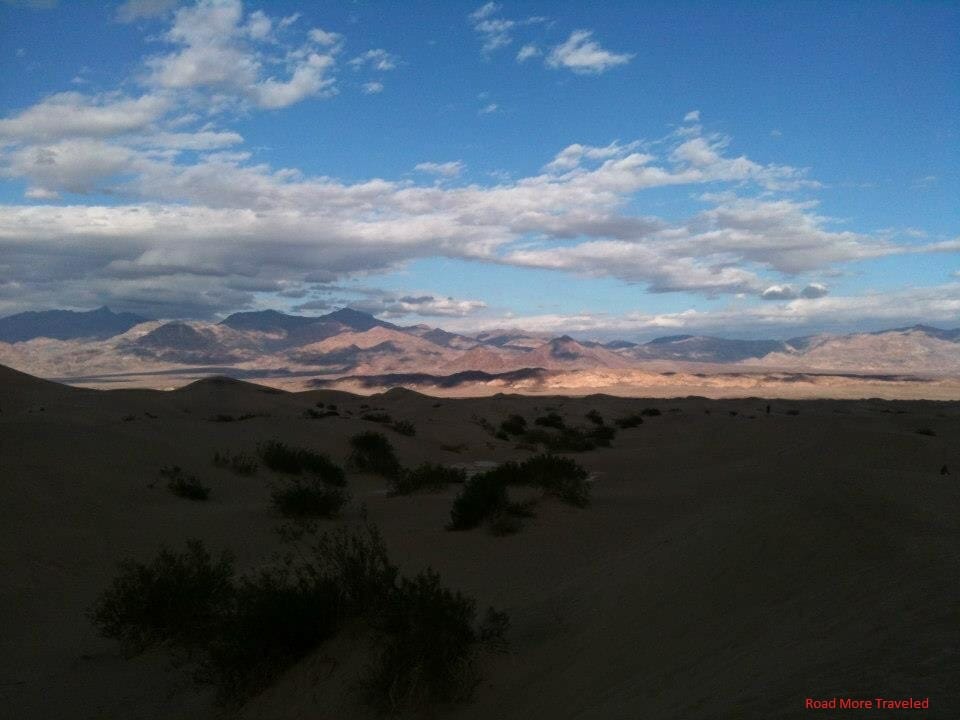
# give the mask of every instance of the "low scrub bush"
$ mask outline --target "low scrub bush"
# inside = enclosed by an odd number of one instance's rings
[[[563,418],[555,412],[551,412],[546,415],[538,417],[534,421],[535,424],[541,426],[559,429],[563,429],[565,425]]]
[[[320,410],[312,408],[306,408],[303,413],[303,417],[309,419],[322,419],[328,417],[339,416],[339,412],[335,410]]]
[[[662,415],[661,411],[656,408],[649,407],[643,409],[640,414],[645,417],[653,417]]]
[[[345,486],[346,482],[343,469],[324,454],[315,452],[307,449],[288,446],[284,443],[276,440],[270,440],[258,446],[259,455],[265,466],[274,471],[295,475],[310,473],[330,485],[341,487]]]
[[[257,460],[254,457],[243,452],[232,454],[225,452],[221,454],[219,451],[214,453],[213,464],[217,467],[228,469],[238,475],[247,476],[255,474],[258,468]]]
[[[924,427],[926,428],[921,428],[916,430],[916,433],[919,434],[933,437],[936,436],[936,432],[933,429]]]
[[[643,418],[639,413],[630,415],[615,419],[614,424],[621,429],[626,429],[636,427],[644,423]]]
[[[392,713],[429,702],[451,702],[466,698],[478,680],[475,658],[482,648],[502,649],[509,622],[506,615],[489,608],[482,622],[477,624],[475,602],[442,586],[439,576],[429,569],[411,579],[402,577],[389,559],[380,533],[372,526],[338,529],[308,543],[305,524],[284,527],[285,540],[297,544],[297,550],[246,576],[235,577],[231,558],[226,554],[215,562],[199,540],[189,541],[183,554],[164,549],[151,564],[122,562],[119,575],[96,602],[89,616],[99,631],[138,653],[161,643],[199,659],[199,679],[216,684],[219,700],[235,704],[260,691],[283,671],[337,633],[349,618],[365,617],[374,630],[374,662],[364,685],[369,703]]]
[[[381,412],[368,412],[361,415],[361,419],[372,422],[387,424],[393,422],[392,418],[389,414]]]
[[[358,434],[349,439],[352,450],[348,463],[357,470],[379,474],[389,478],[396,477],[401,471],[401,465],[390,442],[383,434],[371,431]]]
[[[215,561],[199,539],[187,542],[185,551],[180,554],[163,547],[156,558],[149,564],[125,561],[120,564],[120,572],[106,591],[101,594],[90,612],[90,619],[103,636],[120,641],[126,650],[136,653],[142,652],[157,644],[168,643],[189,647],[202,643],[216,631],[218,621],[228,607],[233,591],[233,562],[231,556],[225,553]]]
[[[296,477],[281,487],[275,488],[271,493],[272,504],[283,516],[293,518],[328,518],[336,516],[349,498],[349,494],[340,487],[331,486],[316,478],[305,480]]]
[[[390,427],[399,434],[406,436],[414,436],[416,433],[415,425],[411,422],[406,420],[399,420],[392,423]]]
[[[476,527],[506,508],[509,503],[505,481],[493,471],[476,475],[466,482],[462,491],[454,501],[451,511],[451,521],[447,529],[454,530],[468,530]]]
[[[210,489],[203,485],[196,476],[185,473],[179,466],[164,466],[159,473],[168,480],[168,489],[177,496],[192,500],[203,501],[209,499]]]
[[[235,417],[230,414],[218,414],[209,418],[210,421],[215,422],[229,422],[249,420],[261,416],[261,415],[254,413],[246,413]]]
[[[502,421],[499,428],[501,432],[508,436],[522,435],[526,431],[527,423],[525,418],[516,414],[512,414],[506,419]]]
[[[405,495],[420,491],[439,491],[445,489],[449,483],[466,483],[466,470],[430,463],[423,463],[415,468],[403,470],[391,479],[390,493],[394,495]]]
[[[596,409],[592,409],[584,416],[593,423],[599,426],[604,425],[604,419]]]
[[[526,484],[542,488],[544,492],[576,507],[585,507],[590,502],[590,488],[587,482],[588,472],[574,460],[554,455],[544,454],[527,459],[520,465],[518,471]]]

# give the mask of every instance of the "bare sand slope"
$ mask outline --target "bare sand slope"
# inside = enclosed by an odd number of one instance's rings
[[[484,680],[471,704],[442,713],[453,718],[807,718],[804,696],[929,696],[933,707],[924,719],[960,717],[960,403],[856,401],[774,401],[768,417],[764,400],[642,400],[596,396],[581,398],[500,396],[459,400],[432,398],[401,390],[366,398],[330,391],[289,394],[233,381],[205,381],[174,392],[77,390],[58,386],[0,368],[0,706],[5,716],[20,718],[221,718],[209,689],[193,685],[188,668],[172,668],[163,652],[125,660],[114,643],[98,637],[83,614],[125,558],[150,559],[162,542],[177,546],[192,536],[234,551],[243,569],[277,550],[276,516],[269,506],[270,473],[238,478],[210,464],[215,450],[252,450],[257,442],[275,436],[345,458],[350,435],[379,426],[357,418],[367,404],[416,423],[417,437],[389,434],[403,462],[473,463],[525,457],[530,453],[489,435],[472,418],[498,421],[516,411],[531,420],[551,406],[575,425],[593,407],[609,419],[652,406],[664,413],[618,435],[611,447],[576,456],[595,476],[593,505],[582,511],[546,501],[519,535],[496,538],[481,530],[453,534],[444,530],[454,492],[388,499],[381,478],[350,475],[351,490],[384,532],[391,554],[407,572],[433,565],[448,585],[509,612],[511,653],[487,660]],[[349,691],[366,660],[362,634],[346,633],[295,668],[238,714],[246,718],[340,718],[369,716]],[[157,479],[164,464],[179,464],[213,487],[209,503],[194,503],[172,496]],[[337,404],[343,416],[310,421],[301,415],[318,401]],[[250,419],[219,423],[208,418],[227,414]],[[360,516],[357,502],[345,514],[347,522]]]

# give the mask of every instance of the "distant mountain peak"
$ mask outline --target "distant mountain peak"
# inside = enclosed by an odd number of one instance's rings
[[[0,318],[0,342],[21,342],[43,337],[60,340],[85,338],[104,339],[121,334],[138,324],[146,322],[147,318],[128,312],[114,313],[106,305],[89,311],[54,310],[44,311],[31,311]]]

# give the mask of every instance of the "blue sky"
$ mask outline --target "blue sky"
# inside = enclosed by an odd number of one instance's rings
[[[421,322],[466,330],[508,325],[592,337],[646,337],[678,332],[784,337],[807,332],[873,329],[917,322],[960,326],[960,8],[952,2],[712,3],[327,3],[136,0],[117,4],[22,0],[0,6],[0,314],[50,307],[88,308],[103,304],[156,316],[217,317],[234,310],[269,307],[316,314],[347,303],[401,322]]]

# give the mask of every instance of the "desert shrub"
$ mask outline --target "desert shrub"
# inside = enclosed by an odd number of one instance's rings
[[[519,467],[519,471],[526,484],[542,488],[545,493],[552,495],[569,504],[582,508],[590,503],[590,487],[587,482],[588,472],[575,461],[569,458],[546,454],[542,454],[525,460]]]
[[[217,414],[209,418],[210,421],[215,422],[227,422],[242,421],[262,416],[255,413],[246,413],[235,417],[230,414]]]
[[[376,432],[364,432],[354,436],[349,440],[352,450],[349,460],[350,465],[357,470],[375,473],[390,478],[396,476],[402,469],[400,463],[390,442],[383,434]]]
[[[592,409],[584,416],[593,423],[599,426],[604,425],[604,419],[596,409]]]
[[[585,452],[595,449],[596,443],[590,435],[576,428],[563,428],[559,434],[550,437],[545,444],[548,450],[552,452]]]
[[[233,591],[230,609],[220,623],[220,630],[209,645],[203,665],[204,675],[217,686],[219,698],[225,702],[236,701],[259,692],[285,669],[336,633],[341,617],[340,593],[334,578],[316,575],[307,567],[278,565],[240,579]]]
[[[501,510],[491,517],[488,523],[488,527],[491,534],[500,537],[517,533],[523,528],[523,519],[505,510]]]
[[[90,619],[103,636],[118,640],[130,651],[141,652],[156,644],[168,642],[189,647],[199,644],[211,635],[232,594],[233,566],[231,557],[225,553],[215,562],[200,540],[187,541],[185,552],[178,553],[163,547],[150,565],[127,560],[120,564],[120,572],[108,589],[99,596],[90,613]]]
[[[298,549],[256,571],[236,580],[230,556],[225,554],[215,563],[200,541],[188,541],[186,552],[178,554],[164,548],[150,565],[125,561],[112,585],[99,597],[89,615],[102,635],[119,640],[138,653],[161,642],[199,657],[199,679],[216,684],[220,701],[237,703],[258,692],[292,664],[335,635],[345,620],[364,616],[375,630],[375,661],[367,681],[368,699],[380,708],[394,710],[428,701],[454,701],[467,696],[477,680],[474,659],[482,646],[502,650],[508,617],[491,609],[477,626],[474,601],[442,586],[436,572],[426,571],[412,579],[400,578],[396,566],[390,563],[381,535],[375,527],[343,528],[322,535],[311,545],[303,540],[311,524],[297,523],[283,527],[284,540],[298,544]]]
[[[517,414],[513,414],[501,422],[500,427],[500,431],[507,436],[520,435],[524,433],[527,427],[527,423],[525,418]]]
[[[305,472],[313,474],[327,484],[342,487],[346,484],[345,475],[343,469],[324,454],[315,452],[307,449],[288,446],[284,443],[277,440],[270,440],[258,446],[258,451],[261,459],[266,466],[272,470],[289,474],[299,475]]]
[[[331,486],[316,478],[306,481],[296,478],[289,481],[285,486],[276,488],[270,494],[274,506],[284,517],[303,518],[327,518],[335,516],[349,499],[348,493],[339,487]]]
[[[798,409],[788,409],[786,412],[787,415],[796,416],[800,415],[800,410]]]
[[[391,479],[391,495],[406,495],[420,490],[433,491],[443,490],[449,483],[466,483],[466,470],[430,463],[423,463],[415,468],[403,470]]]
[[[479,426],[491,435],[496,435],[497,430],[490,421],[485,418],[475,415],[471,416],[471,422]]]
[[[213,464],[218,467],[229,469],[236,474],[246,476],[255,474],[258,468],[258,463],[254,457],[243,452],[237,453],[232,455],[226,452],[222,453],[218,451],[214,453]]]
[[[467,699],[476,686],[478,675],[474,666],[475,647],[479,640],[479,633],[474,624],[476,613],[474,601],[440,585],[439,574],[427,569],[411,579],[403,578],[392,592],[377,625],[378,641],[382,648],[368,675],[367,686],[371,701],[383,711],[394,712],[405,707],[417,707],[429,702],[449,703]]]
[[[613,421],[613,424],[622,430],[626,430],[628,428],[636,427],[639,425],[643,425],[643,417],[634,413],[633,415],[625,415]]]
[[[565,424],[561,416],[555,412],[551,412],[546,415],[536,418],[533,422],[537,425],[559,429],[564,429]]]
[[[361,415],[361,419],[372,422],[387,424],[392,423],[392,418],[389,414],[380,412],[368,412]]]
[[[933,437],[936,436],[936,432],[933,429],[925,427],[925,428],[916,429],[916,433],[919,434]]]
[[[399,420],[392,423],[390,427],[399,434],[406,436],[414,436],[416,433],[416,429],[414,424],[407,420]]]
[[[210,488],[203,485],[196,476],[185,473],[179,466],[164,466],[160,471],[160,475],[168,479],[168,489],[177,496],[193,500],[204,501],[209,498]]]
[[[209,498],[210,488],[205,486],[194,476],[178,477],[168,483],[168,488],[177,496],[192,500],[201,501],[205,501]]]
[[[603,447],[609,447],[610,441],[614,439],[617,432],[615,428],[604,425],[600,425],[587,433],[588,437],[598,446]]]
[[[643,409],[640,414],[645,417],[653,417],[663,415],[659,409],[651,407]]]
[[[335,410],[319,410],[312,408],[308,408],[303,411],[303,417],[309,419],[321,419],[334,416],[339,416],[339,412]]]
[[[462,491],[454,501],[451,511],[451,521],[447,529],[456,530],[465,530],[474,528],[506,507],[508,503],[506,484],[495,472],[479,473],[466,482]]]

